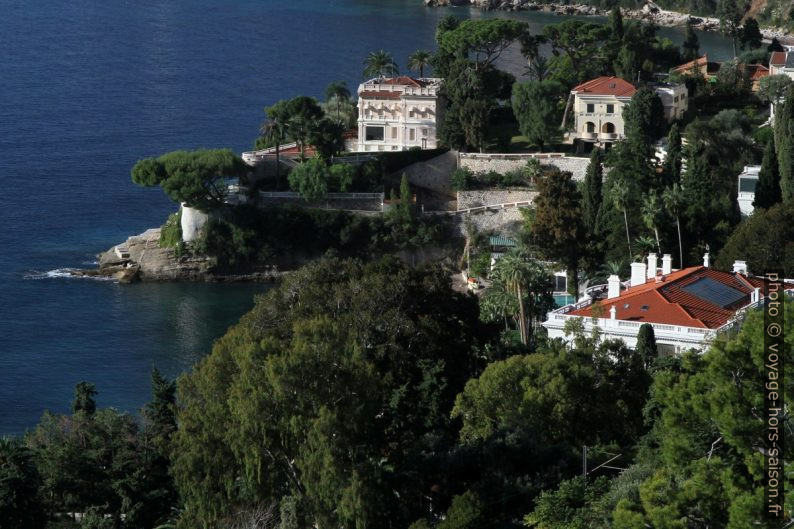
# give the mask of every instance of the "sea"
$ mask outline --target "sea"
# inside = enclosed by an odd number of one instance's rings
[[[433,35],[439,18],[451,13],[463,18],[510,17],[528,21],[535,32],[563,18],[552,14],[484,12],[467,8],[425,8],[421,0],[75,0],[0,1],[0,333],[0,435],[20,435],[35,426],[44,411],[68,412],[75,384],[84,380],[97,385],[97,404],[135,413],[150,399],[150,372],[155,367],[171,378],[179,375],[211,351],[212,342],[253,305],[254,297],[268,287],[254,284],[133,284],[69,277],[64,268],[93,266],[97,253],[161,223],[176,208],[159,189],[143,189],[130,182],[130,169],[137,160],[177,149],[229,147],[240,153],[253,145],[267,105],[298,94],[320,97],[330,81],[345,80],[353,90],[361,80],[362,60],[371,51],[385,49],[402,65],[416,48],[434,49]],[[700,34],[701,45],[715,61],[731,57],[730,43],[718,34]],[[509,51],[501,65],[521,75],[526,64],[515,51]],[[683,29],[662,29],[659,33],[681,43]]]

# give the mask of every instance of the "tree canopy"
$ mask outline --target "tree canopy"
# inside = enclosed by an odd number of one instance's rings
[[[243,160],[229,149],[209,150],[203,149],[194,151],[175,151],[156,158],[149,158],[138,161],[132,169],[131,173],[133,182],[139,185],[150,187],[159,185],[172,200],[206,211],[223,206],[226,195],[226,178],[244,178],[248,170]]]

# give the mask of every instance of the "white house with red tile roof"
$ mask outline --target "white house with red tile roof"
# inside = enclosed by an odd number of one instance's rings
[[[641,325],[647,323],[653,326],[659,351],[664,354],[677,353],[694,348],[701,349],[719,332],[729,329],[738,323],[746,310],[760,305],[763,299],[764,279],[749,275],[745,261],[736,261],[732,272],[719,271],[708,267],[708,253],[704,258],[704,265],[677,270],[671,270],[672,257],[668,254],[663,255],[661,269],[657,268],[657,254],[649,254],[647,263],[631,263],[632,278],[623,284],[617,276],[611,276],[605,290],[606,296],[601,299],[590,299],[549,312],[543,325],[551,338],[567,339],[563,330],[567,321],[580,317],[588,334],[597,325],[603,339],[621,339],[630,347],[635,347],[637,334]],[[794,284],[788,283],[787,290],[794,289]]]
[[[432,149],[438,147],[437,126],[444,107],[440,92],[443,80],[439,78],[415,78],[407,76],[400,76],[391,78],[375,78],[362,83],[358,89],[358,151],[385,151],[406,150],[413,147]]]
[[[624,106],[629,102],[636,91],[635,86],[618,77],[600,77],[581,84],[572,89],[568,104],[573,116],[574,130],[566,135],[566,140],[570,142],[579,141],[602,143],[619,141],[624,138],[624,123],[622,114]],[[567,110],[563,125],[567,120]]]
[[[769,75],[786,75],[793,79],[794,79],[794,50],[789,49],[788,51],[776,51],[771,54],[769,64]]]

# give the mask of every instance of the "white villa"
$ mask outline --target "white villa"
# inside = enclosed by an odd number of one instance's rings
[[[618,141],[625,138],[623,110],[637,90],[634,85],[618,77],[600,77],[574,87],[569,97],[568,105],[572,112],[574,121],[574,131],[566,134],[566,141],[572,143],[577,140],[602,144]],[[682,118],[688,107],[688,90],[683,83],[657,83],[649,86],[660,96],[663,104],[665,116],[669,122]],[[567,110],[563,122],[563,129],[567,121]]]
[[[732,272],[723,272],[709,268],[709,254],[704,255],[704,265],[678,270],[671,269],[672,258],[670,254],[663,255],[661,268],[657,268],[657,254],[650,253],[646,262],[632,262],[630,281],[622,283],[617,275],[609,277],[608,284],[588,289],[589,298],[548,313],[544,326],[548,331],[549,337],[567,339],[563,330],[566,322],[579,317],[588,333],[597,325],[603,339],[621,339],[630,347],[635,347],[640,326],[646,323],[652,325],[660,354],[678,353],[691,349],[703,349],[715,334],[738,324],[746,310],[759,306],[763,298],[764,279],[750,275],[745,261],[735,261]],[[790,292],[794,285],[787,281],[786,289]],[[593,299],[605,293],[603,299]]]
[[[772,53],[769,62],[769,75],[786,75],[793,79],[794,79],[794,47],[787,47],[787,51]]]
[[[618,77],[601,77],[576,86],[571,92],[568,103],[573,115],[574,123],[574,131],[566,134],[566,140],[572,143],[577,140],[588,142],[607,143],[618,141],[624,138],[624,123],[622,115],[624,106],[630,101],[636,90],[632,84]],[[567,119],[567,112],[564,118],[563,128]]]
[[[745,166],[742,173],[738,175],[738,196],[737,198],[742,216],[750,216],[754,210],[753,203],[755,196],[755,190],[759,177],[761,165],[753,165],[751,166]]]
[[[670,122],[680,119],[683,117],[688,108],[688,91],[685,84],[681,83],[658,83],[651,86],[659,96],[664,106],[665,119]]]
[[[379,78],[368,80],[358,87],[358,151],[382,151],[405,150],[414,147],[425,149],[437,148],[437,124],[444,107],[439,93],[443,80],[439,78],[423,78],[419,79],[406,76],[389,78]]]

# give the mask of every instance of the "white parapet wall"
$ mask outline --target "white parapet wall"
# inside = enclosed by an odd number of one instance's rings
[[[456,193],[457,197],[457,207],[458,211],[486,206],[490,206],[494,208],[519,206],[527,206],[532,203],[538,194],[535,190],[516,188],[514,189],[496,189],[474,190],[459,191]]]
[[[182,238],[183,242],[192,242],[198,238],[203,227],[209,219],[209,215],[197,209],[189,207],[183,203],[181,206],[181,222]]]

